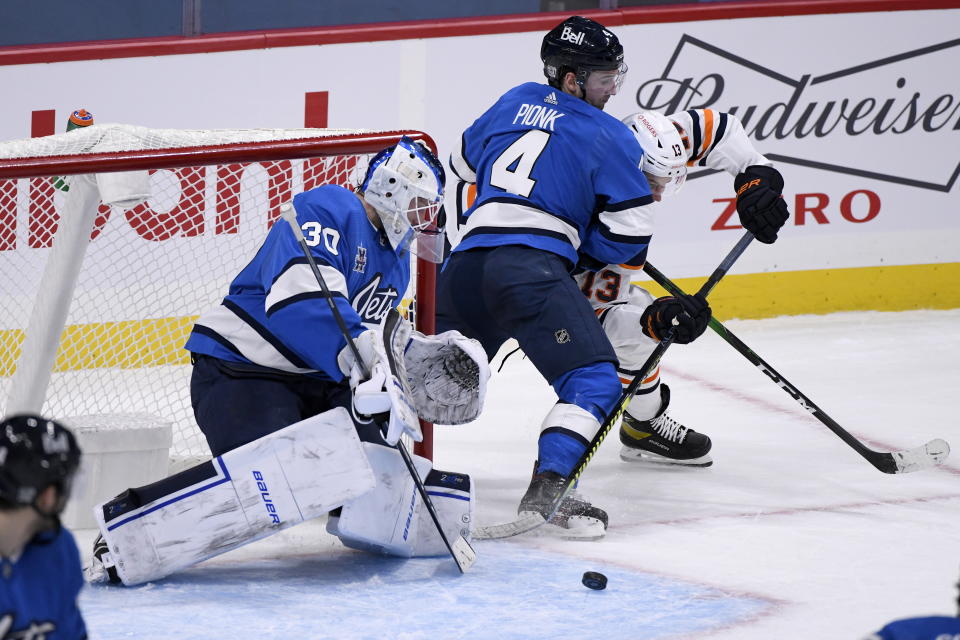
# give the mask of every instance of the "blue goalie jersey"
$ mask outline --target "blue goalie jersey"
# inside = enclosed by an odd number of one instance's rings
[[[604,264],[641,263],[652,232],[652,196],[648,182],[639,167],[643,151],[627,127],[617,119],[575,97],[540,83],[526,83],[508,91],[463,133],[461,147],[451,155],[451,168],[461,180],[477,184],[477,198],[465,214],[465,227],[456,251],[515,243],[554,252],[575,264],[579,251]]]
[[[235,277],[222,304],[200,316],[185,346],[189,351],[231,361],[340,382],[343,377],[337,364],[337,355],[346,343],[320,286],[289,226],[282,221],[274,225],[253,260]],[[366,328],[381,324],[389,308],[397,306],[409,283],[410,269],[408,254],[398,256],[382,233],[373,227],[357,195],[341,186],[327,185],[297,195],[293,201],[297,218],[327,286],[353,338]]]
[[[57,532],[40,534],[28,544],[19,558],[12,563],[6,558],[0,559],[0,639],[27,638],[44,638],[48,640],[79,640],[87,637],[86,627],[77,604],[77,598],[84,583],[78,550],[72,534],[65,528]]]

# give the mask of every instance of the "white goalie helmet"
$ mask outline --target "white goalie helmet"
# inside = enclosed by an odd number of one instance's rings
[[[681,136],[673,122],[661,114],[651,111],[641,111],[624,118],[623,122],[630,128],[643,150],[641,169],[648,177],[656,200],[673,195],[680,190],[685,181],[687,173],[687,152]]]
[[[418,239],[416,256],[435,262],[442,261],[443,238],[442,231],[437,224],[437,216],[443,199],[445,176],[442,166],[432,152],[422,145],[405,136],[397,144],[378,153],[371,160],[359,189],[364,198],[377,212],[388,240],[398,254],[408,251],[414,238]]]

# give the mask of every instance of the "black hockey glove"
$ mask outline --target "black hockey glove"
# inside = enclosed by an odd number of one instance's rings
[[[752,165],[736,176],[734,185],[737,195],[737,209],[742,226],[753,234],[758,241],[768,244],[776,242],[778,232],[789,217],[788,207],[781,196],[784,184],[781,174],[770,166]]]
[[[674,328],[674,343],[688,344],[704,333],[711,316],[711,310],[703,295],[668,296],[659,298],[646,308],[641,317],[642,332],[656,341],[661,341],[670,328]]]

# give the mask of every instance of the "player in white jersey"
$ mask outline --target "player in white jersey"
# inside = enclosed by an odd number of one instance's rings
[[[639,112],[624,119],[644,150],[642,167],[648,178],[656,201],[660,202],[675,194],[684,183],[688,166],[703,166],[732,174],[741,224],[763,242],[772,244],[789,214],[781,195],[784,180],[771,163],[753,147],[738,119],[734,115],[701,108],[666,116],[653,112]],[[619,359],[618,373],[625,387],[629,384],[670,324],[670,309],[682,303],[671,295],[654,300],[648,291],[630,283],[632,276],[642,267],[644,256],[639,260],[586,272],[577,276],[582,291],[591,300]],[[642,461],[697,466],[710,466],[711,438],[685,426],[667,414],[670,398],[669,387],[661,383],[659,366],[641,385],[626,411],[620,428],[621,458],[629,462]],[[703,331],[681,316],[677,332],[678,341],[685,342],[692,331]],[[698,319],[704,324],[709,321],[709,313]]]
[[[421,440],[417,417],[444,424],[458,424],[474,418],[482,403],[487,364],[478,345],[454,332],[429,337],[412,331],[396,310],[410,278],[410,246],[433,225],[444,188],[444,170],[430,151],[406,137],[374,157],[356,190],[329,184],[298,194],[284,209],[286,220],[300,229],[303,245],[285,221],[273,226],[253,259],[235,277],[223,302],[200,316],[185,346],[192,354],[191,398],[197,421],[215,458],[145,487],[132,488],[94,509],[101,533],[95,545],[91,577],[131,585],[153,580],[306,520],[333,512],[326,527],[347,546],[404,556],[444,554],[445,549],[431,518],[420,518],[422,502],[395,446],[402,434]],[[474,493],[468,475],[433,471],[429,460],[414,456],[414,463],[431,493],[448,537],[469,536]]]
[[[59,519],[68,499],[81,454],[73,433],[58,423],[30,413],[6,417],[0,424],[0,638],[82,640],[88,636],[77,601],[83,582],[78,549],[71,533],[62,527]]]

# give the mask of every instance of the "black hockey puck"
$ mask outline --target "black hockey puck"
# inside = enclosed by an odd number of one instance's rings
[[[607,584],[607,577],[603,574],[598,572],[588,571],[582,575],[582,583],[587,587],[593,590],[602,590],[606,588]]]

